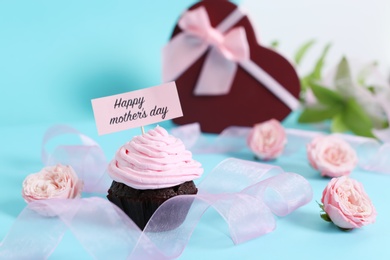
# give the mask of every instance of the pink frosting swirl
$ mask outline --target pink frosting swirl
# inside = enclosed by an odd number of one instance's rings
[[[200,163],[192,159],[192,153],[186,149],[182,141],[169,134],[164,128],[158,126],[154,129],[149,131],[143,135],[134,137],[131,141],[122,146],[117,152],[115,157],[110,163],[108,167],[108,172],[112,179],[137,189],[156,189],[170,187],[198,178],[203,173],[203,169]]]

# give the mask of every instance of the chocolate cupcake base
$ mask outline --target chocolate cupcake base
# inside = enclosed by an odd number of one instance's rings
[[[141,190],[132,188],[122,183],[113,181],[107,196],[108,200],[115,204],[125,212],[138,226],[142,230],[143,230],[151,217],[157,209],[160,206],[167,200],[178,195],[192,195],[197,194],[197,189],[193,181],[189,181],[173,187],[158,189]],[[171,210],[178,213],[176,218],[169,217],[164,224],[164,229],[167,230],[175,228],[183,222],[190,207],[190,204],[187,208],[181,207],[178,212],[175,209]]]

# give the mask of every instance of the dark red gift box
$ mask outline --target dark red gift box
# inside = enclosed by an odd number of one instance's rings
[[[235,74],[229,93],[224,95],[210,96],[198,96],[194,94],[194,89],[205,61],[206,57],[210,51],[209,47],[206,52],[198,59],[185,71],[175,79],[183,111],[184,116],[173,120],[176,124],[184,124],[196,122],[200,123],[202,131],[207,132],[219,133],[228,126],[251,126],[257,123],[273,118],[282,120],[291,112],[291,108],[285,104],[275,95],[267,89],[263,83],[257,80],[243,68],[239,65]],[[250,52],[250,60],[263,70],[276,81],[294,97],[298,100],[300,89],[299,79],[293,66],[283,57],[273,50],[262,46],[258,44],[254,31],[247,16],[243,16],[231,29],[242,26],[245,30]],[[189,10],[193,10],[202,6],[206,9],[212,27],[215,27],[238,7],[231,2],[224,0],[204,0],[190,7]],[[172,34],[172,38],[183,32],[177,24]]]

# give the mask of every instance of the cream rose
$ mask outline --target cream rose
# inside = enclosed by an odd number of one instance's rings
[[[59,164],[55,166],[51,166],[43,168],[40,172],[28,175],[25,179],[23,183],[22,195],[27,203],[38,200],[53,199],[53,198],[66,199],[70,199],[80,197],[82,188],[84,183],[79,179],[71,166],[64,166]]]
[[[249,134],[247,139],[247,143],[249,147],[258,158],[264,160],[270,160],[274,159],[280,155],[283,151],[284,147],[287,142],[286,134],[284,129],[280,122],[274,119],[272,119],[262,123],[256,124],[252,129]]]
[[[321,201],[323,203],[322,207],[329,219],[337,226],[343,229],[348,229],[359,228],[368,224],[374,223],[377,215],[376,211],[371,201],[365,192],[362,184],[357,181],[346,176],[335,178],[332,179],[324,190]]]
[[[349,175],[355,167],[357,163],[357,157],[356,153],[348,143],[341,139],[331,135],[329,136],[319,136],[314,138],[307,146],[307,155],[309,162],[312,166],[312,167],[320,172],[322,176],[337,177],[345,175]]]

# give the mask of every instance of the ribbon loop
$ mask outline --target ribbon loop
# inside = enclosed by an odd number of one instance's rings
[[[209,38],[213,38],[209,35],[216,32],[215,31],[212,27],[209,20],[207,13],[207,12],[204,7],[200,7],[200,8],[190,11],[186,12],[183,16],[179,21],[178,24],[180,28],[184,31],[184,33],[190,34],[198,37],[204,40]]]
[[[218,49],[224,54],[224,56],[228,59],[237,62],[249,59],[250,55],[250,52],[248,43],[246,39],[246,36],[245,29],[241,27],[237,28],[235,28],[228,32],[225,37],[225,41],[223,46]]]
[[[88,192],[92,193],[97,192],[105,192],[107,191],[111,181],[105,173],[107,167],[107,163],[105,155],[102,149],[94,140],[71,127],[64,125],[58,125],[52,127],[47,130],[43,138],[41,151],[42,161],[47,166],[59,163],[72,166],[80,179],[88,179],[88,183],[84,181],[84,192]],[[47,153],[46,148],[47,144],[52,140],[62,135],[72,135],[78,138],[82,143],[75,145],[60,145],[56,146],[52,153]]]
[[[216,29],[211,26],[206,10],[203,6],[194,10],[190,11],[183,15],[179,22],[179,26],[185,33],[199,38],[207,43],[207,45],[211,45],[221,52],[225,58],[236,62],[242,60],[249,58],[249,46],[247,42],[246,37],[245,30],[242,28],[235,28],[228,32],[225,35]]]

